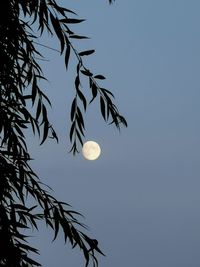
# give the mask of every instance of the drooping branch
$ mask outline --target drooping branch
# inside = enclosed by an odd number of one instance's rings
[[[73,44],[73,39],[81,40],[87,38],[76,34],[70,29],[70,25],[83,22],[73,11],[60,6],[53,0],[46,1],[42,0],[2,0],[0,4],[0,57],[1,61],[0,68],[0,266],[12,267],[38,266],[41,265],[29,257],[29,252],[39,253],[36,249],[28,245],[27,237],[23,234],[23,229],[37,229],[38,220],[44,221],[53,231],[55,240],[59,231],[63,232],[65,241],[69,242],[73,248],[77,246],[82,250],[87,266],[91,260],[96,267],[98,263],[96,253],[103,254],[99,248],[96,240],[82,232],[87,227],[79,221],[80,214],[72,210],[68,204],[57,200],[49,193],[50,189],[41,183],[38,177],[29,164],[31,159],[27,146],[25,132],[28,127],[32,128],[34,134],[38,133],[42,145],[49,136],[58,140],[56,133],[48,118],[48,107],[51,103],[47,96],[40,87],[40,81],[45,79],[38,58],[44,59],[42,55],[36,48],[35,43],[39,41],[39,35],[43,35],[44,31],[58,38],[60,45],[60,54],[64,56],[66,68],[68,67],[71,54],[74,54],[77,60],[77,71],[75,81],[75,96],[71,108],[71,123],[70,137],[73,154],[78,151],[77,142],[81,143],[85,133],[84,118],[82,110],[86,111],[88,104],[99,96],[100,109],[104,120],[115,124],[118,129],[121,123],[127,126],[126,120],[119,113],[117,108],[113,102],[113,94],[108,90],[100,86],[98,81],[106,78],[102,75],[93,73],[84,65],[84,57],[93,54],[94,50],[78,51]],[[91,101],[87,100],[82,91],[81,82],[82,77],[88,78],[88,88],[91,92]],[[26,202],[27,198],[31,199],[33,206],[29,207]],[[32,25],[38,25],[38,30],[34,30]]]
[[[101,113],[104,120],[109,123],[114,123],[119,130],[121,124],[127,126],[127,123],[125,119],[119,112],[112,99],[114,96],[108,89],[104,88],[99,85],[99,80],[105,80],[104,76],[100,74],[93,74],[91,70],[86,67],[84,63],[84,57],[93,54],[96,50],[90,50],[78,52],[78,50],[73,46],[73,39],[80,40],[88,38],[85,36],[75,34],[70,28],[71,25],[78,24],[85,20],[76,18],[76,13],[70,10],[57,5],[55,1],[50,1],[47,3],[41,0],[37,7],[39,12],[35,12],[36,6],[34,8],[30,5],[23,4],[23,10],[25,15],[29,14],[33,18],[33,22],[38,23],[38,29],[42,35],[45,30],[50,34],[57,36],[60,44],[60,54],[64,56],[66,68],[67,70],[71,54],[74,54],[77,60],[77,72],[75,80],[75,94],[71,109],[71,119],[70,140],[72,144],[71,152],[72,150],[74,154],[79,151],[77,141],[82,144],[85,130],[84,113],[86,111],[88,104],[98,97],[99,99]],[[88,88],[92,95],[92,100],[88,101],[83,93],[81,85],[81,80],[84,75],[88,80]],[[42,144],[48,136],[49,122],[46,124],[44,119],[44,132]],[[43,116],[46,114],[41,114],[43,109],[41,107],[42,103],[38,102],[36,107],[38,116]],[[33,89],[35,97],[38,94],[37,89],[37,77],[34,77]],[[35,104],[35,98],[32,100]],[[51,27],[49,26],[51,21]],[[81,107],[83,107],[83,113]]]

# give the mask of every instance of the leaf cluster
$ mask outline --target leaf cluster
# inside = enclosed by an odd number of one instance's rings
[[[42,188],[42,183],[36,180],[38,178],[29,165],[25,163],[25,161],[18,159],[11,163],[7,152],[1,151],[0,162],[1,179],[0,200],[0,248],[0,260],[1,266],[30,266],[40,266],[40,264],[29,257],[27,253],[32,252],[38,253],[38,250],[27,244],[26,236],[20,232],[24,229],[38,229],[37,224],[38,220],[42,220],[53,230],[54,234],[53,240],[55,240],[60,230],[63,232],[65,242],[69,242],[73,248],[77,246],[82,250],[86,261],[86,267],[91,259],[96,267],[97,259],[94,252],[96,251],[103,255],[98,246],[94,246],[94,240],[85,234],[80,228],[85,228],[87,227],[78,220],[77,216],[81,217],[81,214],[71,209],[69,204],[59,201]],[[27,207],[26,200],[30,195],[37,205],[31,207]]]
[[[0,4],[0,57],[1,61],[0,68],[0,265],[8,267],[22,267],[39,266],[40,264],[28,256],[30,252],[38,253],[37,249],[29,245],[24,229],[37,229],[38,221],[42,220],[53,232],[53,239],[55,240],[59,232],[63,232],[64,241],[71,243],[72,248],[79,247],[85,257],[86,267],[91,260],[94,266],[98,265],[96,253],[103,254],[99,248],[96,239],[91,238],[82,231],[87,227],[79,221],[81,215],[75,211],[66,203],[59,201],[49,193],[49,188],[40,182],[39,178],[30,166],[31,158],[28,151],[26,140],[26,129],[31,127],[34,134],[38,133],[42,145],[48,137],[58,140],[56,133],[48,118],[48,106],[52,104],[40,86],[40,81],[45,79],[39,61],[43,56],[36,47],[40,36],[45,32],[57,37],[60,45],[60,54],[64,57],[66,68],[68,68],[71,54],[75,55],[77,62],[77,68],[76,77],[74,82],[75,94],[71,107],[71,122],[70,137],[73,154],[78,151],[77,141],[82,145],[85,129],[83,112],[87,109],[88,104],[99,98],[99,103],[102,116],[106,122],[114,123],[118,129],[121,123],[127,126],[126,120],[119,113],[117,108],[113,102],[113,94],[108,90],[100,86],[98,82],[106,78],[100,74],[93,74],[85,65],[83,61],[84,57],[93,54],[95,50],[90,50],[78,52],[71,41],[75,40],[86,39],[87,37],[74,33],[70,28],[71,25],[85,21],[78,18],[75,12],[57,4],[55,0],[9,0],[2,0]],[[88,81],[88,87],[91,93],[91,99],[87,100],[82,89],[81,80],[84,76]],[[33,205],[29,207],[27,203],[27,198],[31,198]],[[37,32],[33,31],[33,24],[38,26]]]

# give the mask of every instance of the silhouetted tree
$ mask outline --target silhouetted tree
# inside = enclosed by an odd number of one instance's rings
[[[58,139],[55,131],[48,118],[47,105],[51,105],[49,99],[40,88],[39,81],[45,78],[38,60],[43,57],[36,47],[44,32],[57,37],[60,44],[60,54],[64,56],[65,64],[67,69],[71,52],[75,55],[77,60],[77,69],[75,81],[75,95],[71,107],[71,126],[69,136],[72,144],[71,151],[75,154],[78,150],[78,146],[82,144],[82,139],[84,135],[84,121],[83,112],[87,110],[88,101],[82,91],[81,80],[84,76],[88,81],[88,88],[91,92],[91,102],[99,97],[101,114],[106,122],[114,123],[118,129],[121,123],[127,126],[126,121],[119,113],[117,108],[112,100],[113,96],[110,91],[99,86],[98,81],[106,78],[99,74],[94,75],[84,64],[83,59],[95,51],[91,50],[78,52],[72,43],[73,39],[83,39],[88,37],[77,35],[70,29],[70,25],[82,22],[73,11],[58,5],[55,0],[0,0],[0,7],[0,266],[13,267],[39,266],[39,263],[30,258],[30,252],[39,252],[30,245],[24,233],[24,229],[37,229],[38,221],[44,221],[53,231],[55,240],[59,231],[63,229],[64,239],[74,247],[78,246],[82,251],[86,261],[86,266],[92,261],[94,266],[98,265],[96,253],[103,254],[99,248],[97,240],[91,238],[83,232],[85,227],[79,220],[79,213],[70,209],[69,205],[58,200],[49,193],[49,188],[40,182],[38,177],[29,164],[30,156],[27,147],[24,130],[30,126],[34,134],[38,133],[42,145],[48,137]],[[31,199],[32,206],[28,206],[27,198]]]

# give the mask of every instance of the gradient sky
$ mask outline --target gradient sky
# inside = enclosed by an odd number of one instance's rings
[[[63,61],[56,52],[46,51],[47,58],[51,61],[42,64],[49,83],[45,84],[53,106],[50,115],[60,138],[59,146],[49,141],[39,148],[37,138],[29,144],[35,160],[32,165],[44,182],[52,187],[57,198],[71,204],[75,210],[80,211],[86,218],[82,221],[90,227],[89,234],[99,240],[100,246],[107,256],[99,258],[100,267],[200,267],[200,147],[200,11],[200,0],[118,0],[110,7],[106,0],[57,1],[74,10],[83,18],[87,18],[87,21],[72,28],[78,33],[90,36],[90,40],[73,43],[80,50],[95,48],[96,54],[87,58],[87,64],[93,71],[107,76],[103,86],[114,92],[119,109],[128,121],[129,127],[119,132],[112,126],[106,126],[100,116],[97,108],[94,104],[89,107],[86,117],[86,140],[93,139],[101,145],[102,151],[101,157],[97,161],[91,162],[84,159],[80,154],[75,157],[69,153],[69,110],[74,91],[75,66],[72,58],[69,73],[65,72]],[[52,237],[49,230],[41,226],[41,232],[32,240],[41,251],[40,262],[46,267],[84,266],[84,260],[78,250],[71,250],[69,246],[65,246],[61,235],[57,242],[51,243]],[[44,38],[44,44],[57,48],[56,40]]]

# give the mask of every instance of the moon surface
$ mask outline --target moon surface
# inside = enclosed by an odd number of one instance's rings
[[[94,141],[89,141],[85,142],[82,149],[82,153],[85,159],[86,158],[88,160],[95,160],[99,157],[101,153],[101,149],[99,145],[99,144]]]

